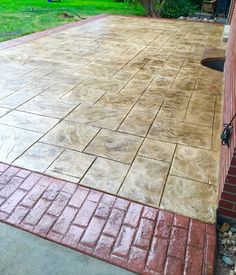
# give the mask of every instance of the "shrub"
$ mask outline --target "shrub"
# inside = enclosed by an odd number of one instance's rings
[[[176,18],[180,16],[186,16],[193,10],[193,6],[190,2],[189,0],[163,0],[164,3],[159,11],[159,15],[163,17],[174,18]]]
[[[158,16],[172,18],[176,18],[180,16],[186,16],[198,5],[195,3],[198,3],[203,0],[135,0],[138,1],[144,7],[147,13],[147,15],[154,17]]]

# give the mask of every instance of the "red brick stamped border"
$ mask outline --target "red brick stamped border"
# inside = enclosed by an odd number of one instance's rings
[[[100,14],[102,15],[92,16],[88,18],[75,22],[73,22],[66,24],[53,28],[49,29],[39,32],[34,33],[20,37],[2,42],[0,44],[0,50],[2,50],[11,47],[16,46],[20,44],[38,39],[49,35],[72,28],[76,27],[95,21],[103,18],[109,16],[109,14]]]
[[[216,240],[215,226],[204,223],[162,210],[150,207],[72,183],[0,163],[0,220],[4,222],[37,235],[41,237],[61,244],[140,274],[167,275],[177,275],[184,274],[188,275],[207,274],[213,274],[214,259]]]

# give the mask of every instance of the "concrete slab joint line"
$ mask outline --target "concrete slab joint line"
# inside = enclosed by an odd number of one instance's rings
[[[166,211],[130,201],[122,198],[76,184],[0,163],[0,221],[27,231],[46,239],[63,245],[129,270],[141,274],[163,274],[167,275],[174,274],[213,274],[216,239],[215,232],[215,225],[208,224],[183,216]]]

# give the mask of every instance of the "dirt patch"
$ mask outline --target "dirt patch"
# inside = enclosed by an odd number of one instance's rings
[[[58,15],[61,17],[64,18],[74,18],[75,16],[70,14],[66,12],[64,12]]]

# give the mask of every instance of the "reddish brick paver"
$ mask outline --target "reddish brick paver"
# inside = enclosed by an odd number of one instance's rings
[[[0,163],[0,220],[47,239],[64,245],[140,274],[166,275],[179,274],[191,275],[204,274],[213,274],[214,258],[216,239],[214,225],[207,224],[159,209],[150,207],[68,182],[10,166]]]

